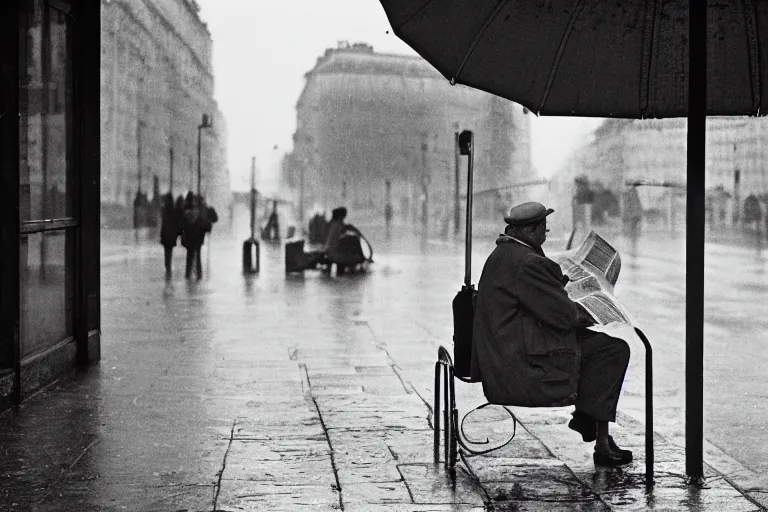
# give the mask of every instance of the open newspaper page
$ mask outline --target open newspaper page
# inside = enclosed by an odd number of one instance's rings
[[[617,280],[621,267],[621,260],[617,251],[595,232],[591,231],[584,241],[576,248],[552,257],[560,265],[563,272],[570,280],[565,288],[571,299],[581,304],[601,326],[614,322],[622,322],[634,326],[634,319],[627,309],[618,300],[614,294],[614,286]]]

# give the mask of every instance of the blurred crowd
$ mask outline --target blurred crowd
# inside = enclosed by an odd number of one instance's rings
[[[214,225],[219,219],[217,212],[213,207],[207,204],[203,196],[190,192],[184,197],[179,195],[175,202],[172,194],[168,193],[162,196],[160,239],[165,251],[165,269],[167,278],[172,277],[172,252],[179,239],[187,251],[186,258],[185,277],[189,280],[194,272],[198,280],[202,278],[201,249],[204,243],[206,234],[210,233]]]

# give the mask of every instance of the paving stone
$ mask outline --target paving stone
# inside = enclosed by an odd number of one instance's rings
[[[472,505],[454,504],[376,504],[374,509],[378,512],[482,512],[486,510],[485,507],[480,507]],[[370,504],[362,504],[355,503],[351,504],[345,504],[344,510],[347,512],[370,512],[372,509]]]
[[[336,465],[338,477],[340,484],[344,488],[361,483],[385,483],[402,481],[402,477],[398,469],[397,463],[393,461],[388,462],[338,461]]]
[[[544,499],[535,501],[519,501],[514,500],[496,501],[489,504],[487,510],[495,512],[596,512],[607,512],[611,510],[609,506],[598,500],[575,502],[565,501],[567,502],[549,501]]]
[[[230,512],[239,511],[255,511],[259,510],[280,511],[306,510],[327,511],[339,510],[339,492],[330,485],[288,485],[280,483],[243,482],[242,481],[223,481],[217,504],[218,509]]]
[[[535,466],[531,465],[505,466],[507,467],[491,466],[484,468],[473,468],[492,501],[526,500],[535,501],[539,500],[548,501],[571,501],[576,502],[594,499],[595,495],[571,474],[561,462],[559,466],[554,463],[550,465]],[[490,478],[499,478],[491,481]]]
[[[407,411],[416,412],[422,414],[426,411],[426,407],[419,397],[415,395],[409,395],[405,393],[397,399],[377,395],[373,396],[366,395],[362,396],[358,395],[344,396],[325,396],[317,398],[317,402],[322,411],[330,411],[337,412],[352,411],[350,412],[363,411],[385,412],[394,411]]]
[[[226,466],[221,479],[232,480],[244,480],[264,482],[277,482],[296,485],[305,484],[319,485],[323,484],[332,485],[336,482],[333,473],[330,454],[326,443],[316,443],[311,446],[304,443],[294,449],[288,448],[283,451],[272,446],[266,446],[257,441],[233,441],[227,455]]]
[[[389,450],[398,462],[403,463],[431,463],[433,460],[433,429],[417,431],[412,430],[406,431],[399,431],[393,430],[385,432],[384,436],[386,444]]]
[[[451,478],[442,467],[431,464],[399,464],[398,468],[404,479],[414,502],[422,504],[465,504],[483,506],[483,489],[466,472],[463,468],[457,469],[455,477]]]
[[[407,488],[404,482],[400,481],[398,482],[376,483],[358,483],[346,487],[342,487],[342,494],[345,507],[364,504],[372,509],[381,504],[406,504],[413,503]]]
[[[327,428],[334,429],[344,428],[349,429],[355,428],[372,430],[405,429],[421,430],[429,428],[426,411],[422,413],[413,413],[405,412],[399,413],[391,412],[361,411],[327,412],[323,411],[323,419]]]

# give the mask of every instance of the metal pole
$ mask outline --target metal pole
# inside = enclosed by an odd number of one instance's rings
[[[302,165],[300,170],[299,197],[299,224],[303,230],[304,222],[304,192],[305,170],[306,165]],[[344,188],[344,194],[346,189]],[[343,186],[345,187],[345,182]]]
[[[138,174],[137,178],[138,192],[141,192],[142,186],[142,174],[141,170],[142,166],[141,140],[141,133],[142,122],[138,120],[137,127],[137,160]]]
[[[467,200],[466,225],[465,272],[465,286],[471,287],[471,257],[472,235],[472,216],[473,194],[473,165],[474,143],[474,138],[472,132],[469,132],[470,142],[469,141],[468,162]]]
[[[252,159],[251,180],[251,194],[250,217],[251,239],[255,239],[256,212],[256,198],[255,175],[255,155]]]
[[[704,242],[705,207],[704,200],[705,168],[707,81],[707,3],[702,1],[690,1],[689,6],[689,71],[687,153],[686,311],[686,472],[693,482],[701,481],[703,477],[703,331],[704,309]]]
[[[455,183],[454,206],[454,235],[458,236],[460,229],[460,161],[459,138],[459,132],[455,132]]]
[[[441,404],[440,395],[441,371],[443,368],[442,362],[438,361],[435,363],[434,386],[434,408],[432,412],[434,436],[433,443],[433,456],[435,465],[439,463],[440,431],[440,410]]]
[[[424,230],[424,234],[426,235],[428,226],[429,214],[428,192],[427,177],[427,168],[426,157],[428,146],[426,142],[423,142],[421,146],[422,170],[422,177],[421,182],[424,201],[422,205],[422,223]],[[425,133],[423,136],[425,141],[428,139]]]
[[[174,177],[173,174],[173,170],[174,156],[173,147],[169,147],[169,166],[170,170],[169,183],[169,192],[172,197],[173,193],[173,181]]]
[[[646,401],[645,407],[646,411],[645,451],[646,455],[646,486],[650,487],[654,485],[654,462],[655,458],[653,440],[653,426],[654,422],[653,417],[653,356],[652,347],[648,339],[640,329],[635,327],[635,332],[643,343],[646,351],[646,363],[645,367],[646,371],[645,387]]]
[[[201,135],[202,125],[198,125],[197,153],[197,195],[200,196],[201,194]]]

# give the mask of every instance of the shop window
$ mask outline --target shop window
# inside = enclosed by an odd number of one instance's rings
[[[78,220],[74,219],[72,148],[72,132],[71,21],[68,1],[26,0],[21,14],[20,37],[20,69],[19,96],[20,102],[19,129],[20,227],[19,264],[21,324],[20,336],[22,360],[38,353],[73,335],[74,280],[74,243]]]
[[[71,148],[71,88],[69,38],[69,18],[57,10],[43,6],[42,0],[31,0],[26,18],[25,51],[21,56],[21,66],[27,79],[20,84],[20,186],[21,222],[72,216],[72,206],[69,192]]]
[[[73,331],[73,267],[71,246],[74,239],[71,229],[22,235],[20,242],[20,290],[21,324],[20,340],[22,359],[40,352],[71,335]]]

